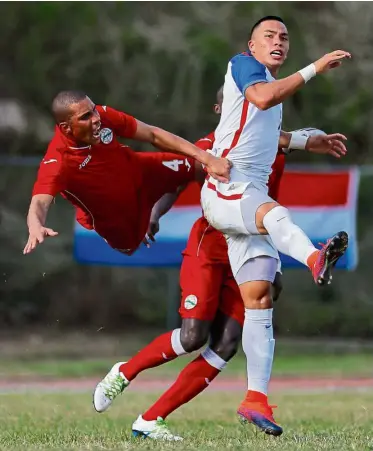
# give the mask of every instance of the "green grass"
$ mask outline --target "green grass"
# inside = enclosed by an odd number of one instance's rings
[[[252,426],[241,426],[236,419],[235,410],[240,400],[240,393],[205,393],[170,416],[170,427],[174,432],[184,436],[185,440],[182,444],[178,443],[165,444],[133,439],[130,434],[131,425],[137,415],[145,410],[156,398],[156,394],[128,392],[119,399],[109,412],[100,415],[94,412],[91,405],[91,394],[41,395],[2,395],[0,405],[0,449],[9,451],[18,450],[135,450],[147,449],[158,450],[285,450],[289,451],[310,450],[364,451],[373,449],[373,394],[339,393],[324,395],[277,395],[271,400],[280,405],[276,412],[277,420],[283,425],[285,432],[283,436],[275,439],[256,432]]]
[[[372,362],[371,355],[362,353],[340,354],[314,354],[284,355],[280,353],[275,358],[273,376],[319,376],[346,377],[350,376],[359,377],[372,377]],[[19,377],[78,377],[103,376],[114,363],[123,357],[114,357],[106,359],[59,359],[21,360],[0,359],[0,378]],[[189,361],[191,357],[183,357],[144,373],[144,377],[156,378],[161,377],[173,377]],[[245,377],[245,370],[246,366],[244,357],[241,352],[229,364],[224,372],[225,376],[236,377]]]

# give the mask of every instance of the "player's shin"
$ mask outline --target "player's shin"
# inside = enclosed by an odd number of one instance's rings
[[[211,348],[207,347],[196,359],[191,362],[183,369],[175,383],[170,387],[142,417],[145,420],[150,421],[155,420],[159,417],[164,419],[175,410],[182,405],[188,402],[208,387],[212,381],[226,365],[226,362],[214,352]]]
[[[269,406],[267,396],[274,354],[275,342],[273,335],[272,315],[273,315],[271,292],[271,282],[274,278],[276,268],[271,257],[266,257],[267,280],[260,280],[256,277],[249,281],[240,285],[240,289],[245,306],[245,317],[242,340],[242,344],[247,360],[248,391],[245,398],[239,407],[237,412],[241,421],[251,423],[261,430],[269,434],[277,436],[282,434],[282,429],[274,420],[271,406]],[[258,271],[258,257],[246,263],[243,269],[247,271],[248,278],[250,273]]]
[[[268,386],[271,374],[274,353],[275,343],[273,336],[272,317],[273,309],[249,309],[245,308],[245,319],[243,331],[242,342],[243,349],[247,360],[247,367],[248,389],[247,400],[256,401],[256,393],[261,393],[267,396],[268,390]]]
[[[187,353],[184,349],[181,343],[180,336],[181,329],[175,329],[175,330],[162,334],[141,350],[127,362],[120,366],[119,370],[125,377],[129,381],[133,380],[139,373],[149,368],[152,368],[163,364],[175,359],[179,356]]]
[[[263,220],[263,224],[271,238],[276,248],[282,253],[288,255],[302,263],[310,267],[314,261],[318,251],[304,232],[298,226],[293,223],[287,208],[281,206],[277,206],[264,215]]]

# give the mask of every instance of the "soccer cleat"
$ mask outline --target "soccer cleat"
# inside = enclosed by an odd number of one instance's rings
[[[276,423],[273,417],[273,413],[272,408],[275,408],[277,406],[270,406],[266,403],[260,402],[253,402],[243,401],[238,409],[237,413],[242,424],[250,423],[254,425],[262,431],[269,435],[279,436],[283,433],[283,429]]]
[[[312,269],[312,273],[315,283],[320,286],[324,285],[325,283],[330,284],[332,279],[331,272],[337,262],[344,254],[348,246],[348,234],[342,230],[336,234],[325,243],[319,252],[315,263]]]
[[[101,382],[97,385],[93,394],[93,403],[94,407],[97,412],[101,413],[107,410],[118,395],[122,393],[124,389],[128,386],[130,382],[125,378],[123,374],[119,372],[119,368],[124,362],[119,362],[114,365],[110,371]]]
[[[149,438],[154,440],[169,441],[182,441],[183,438],[172,434],[169,429],[165,420],[160,417],[157,418],[157,420],[147,421],[143,419],[141,415],[137,419],[132,426],[132,433],[134,437],[141,438]]]

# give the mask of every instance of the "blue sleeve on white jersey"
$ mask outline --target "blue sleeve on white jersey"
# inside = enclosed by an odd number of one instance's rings
[[[244,95],[247,88],[255,84],[268,81],[266,75],[266,70],[264,65],[257,61],[254,57],[245,54],[241,54],[234,57],[231,61],[231,70],[232,76],[238,88],[241,92]]]

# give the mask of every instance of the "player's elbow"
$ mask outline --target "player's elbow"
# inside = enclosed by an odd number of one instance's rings
[[[265,111],[267,110],[273,106],[273,96],[267,95],[262,96],[258,97],[255,104],[259,110],[260,109],[261,111]]]
[[[275,102],[274,96],[272,92],[266,89],[256,89],[247,94],[251,94],[248,96],[246,96],[246,98],[249,102],[254,104],[258,109],[263,111],[267,110],[272,107],[275,103],[274,100]]]

